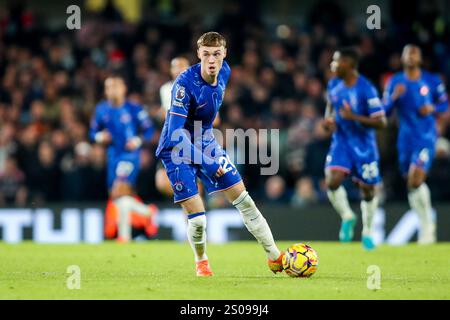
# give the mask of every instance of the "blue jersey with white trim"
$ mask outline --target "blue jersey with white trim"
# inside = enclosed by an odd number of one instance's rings
[[[336,129],[333,135],[333,144],[337,143],[347,146],[356,156],[369,150],[377,154],[377,147],[376,142],[375,129],[363,125],[356,121],[347,120],[342,118],[339,112],[341,108],[344,108],[344,101],[348,103],[351,108],[353,113],[360,115],[373,117],[375,116],[384,115],[384,110],[377,91],[370,81],[360,74],[354,86],[348,87],[342,79],[334,78],[329,81],[327,89],[327,95],[328,101],[332,106],[335,113]]]
[[[425,143],[433,144],[437,137],[436,119],[434,113],[423,117],[419,113],[419,109],[425,105],[430,104],[434,105],[436,112],[445,112],[448,107],[448,99],[445,87],[439,76],[422,70],[419,80],[411,80],[407,78],[404,72],[396,73],[389,81],[386,86],[383,99],[386,110],[388,114],[396,107],[398,111],[399,120],[399,133],[398,138],[399,144],[409,144],[409,143],[421,145]],[[406,92],[395,101],[391,100],[395,87],[400,84],[406,86]]]
[[[140,105],[127,101],[122,106],[118,107],[113,106],[106,100],[101,102],[96,106],[95,113],[91,120],[90,129],[90,139],[95,142],[95,135],[105,129],[111,134],[112,140],[107,152],[109,159],[118,157],[122,155],[132,155],[139,156],[140,147],[132,152],[125,149],[126,143],[132,138],[142,136],[144,141],[150,140],[154,132],[154,126],[146,111]]]
[[[229,65],[224,61],[217,78],[217,84],[214,86],[209,84],[201,78],[200,64],[194,65],[179,75],[176,79],[173,85],[172,90],[171,106],[167,114],[156,153],[158,157],[163,150],[171,150],[178,142],[178,140],[174,141],[171,140],[172,135],[176,129],[180,129],[176,126],[170,126],[170,123],[175,123],[173,117],[179,117],[185,119],[181,126],[188,131],[191,136],[193,144],[199,145],[193,141],[197,136],[194,137],[194,122],[201,121],[202,147],[215,141],[211,131],[213,122],[222,103],[225,91],[231,72]]]

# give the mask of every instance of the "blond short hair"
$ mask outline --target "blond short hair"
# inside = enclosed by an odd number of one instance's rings
[[[206,32],[208,33],[205,33],[198,39],[197,44],[198,48],[202,47],[200,46],[214,47],[219,47],[221,46],[226,47],[226,41],[225,39],[222,35],[217,32]]]

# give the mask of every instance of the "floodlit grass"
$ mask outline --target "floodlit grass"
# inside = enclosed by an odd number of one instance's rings
[[[309,242],[319,255],[319,267],[317,273],[309,279],[290,278],[285,274],[272,274],[267,267],[264,252],[256,242],[236,242],[223,245],[208,245],[208,254],[215,277],[198,279],[195,275],[193,258],[190,247],[186,244],[167,241],[155,241],[126,244],[106,243],[98,245],[43,245],[28,243],[14,245],[0,244],[0,299],[213,299],[450,299],[450,243],[427,246],[410,245],[399,247],[382,246],[371,252],[364,251],[359,243],[343,244],[328,242]],[[371,265],[377,265],[381,271],[381,290],[371,290],[367,288],[368,275],[367,268]],[[78,265],[81,271],[81,289],[73,290],[67,289],[67,281],[71,275],[67,270],[70,265]],[[279,242],[280,248],[286,248],[293,243]]]

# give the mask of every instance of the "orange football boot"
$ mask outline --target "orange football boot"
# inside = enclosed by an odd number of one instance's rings
[[[197,276],[202,277],[206,277],[213,276],[213,272],[211,271],[209,263],[207,259],[205,260],[204,260],[196,262],[196,272]]]
[[[285,253],[281,253],[277,260],[274,260],[268,259],[268,265],[270,270],[275,274],[284,270],[283,267],[282,259]]]

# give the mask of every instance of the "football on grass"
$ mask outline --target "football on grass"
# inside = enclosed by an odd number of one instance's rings
[[[318,258],[317,253],[314,249],[307,245],[302,243],[298,243],[291,246],[286,250],[285,254],[282,259],[283,263],[283,267],[285,271],[289,276],[294,277],[309,277],[313,275],[316,271],[318,267]]]

